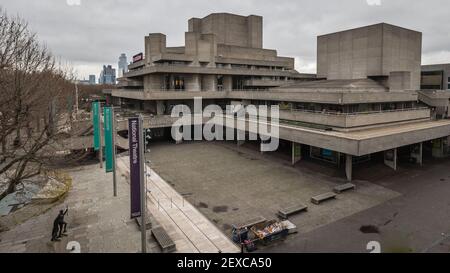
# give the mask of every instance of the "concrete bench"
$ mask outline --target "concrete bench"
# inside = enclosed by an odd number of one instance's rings
[[[147,214],[145,227],[147,231],[148,230],[152,228],[152,217],[148,214]],[[135,217],[135,220],[140,230],[141,226],[141,217],[137,217],[136,219]]]
[[[239,229],[248,228],[257,224],[258,224],[266,222],[266,218],[259,216],[260,217],[253,218],[243,223],[239,223],[239,224],[232,225],[235,229]]]
[[[308,207],[302,204],[298,204],[300,205],[297,205],[285,208],[279,210],[277,214],[280,218],[285,219],[294,214],[302,212],[307,210]]]
[[[151,213],[147,210],[146,219],[146,226],[145,224],[146,230],[150,230],[152,227],[152,225],[157,226],[158,226],[158,224]],[[140,230],[141,224],[141,217],[138,217],[134,218]]]
[[[331,192],[327,192],[327,193],[322,194],[312,197],[311,200],[312,203],[318,205],[322,202],[333,199],[337,196],[335,193]]]
[[[176,246],[172,239],[169,236],[165,230],[160,226],[152,229],[152,234],[156,241],[157,241],[161,248],[163,253],[165,253],[172,252],[176,250]]]
[[[357,187],[353,184],[351,183],[347,183],[345,184],[339,185],[335,187],[334,187],[333,191],[337,194],[339,194],[345,191],[351,190],[356,188]]]

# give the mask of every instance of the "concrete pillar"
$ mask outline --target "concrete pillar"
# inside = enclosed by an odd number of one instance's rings
[[[432,142],[432,156],[436,158],[441,158],[445,157],[444,147],[445,143],[444,142],[444,138],[440,138],[438,139],[434,139]]]
[[[301,144],[293,142],[292,143],[292,165],[294,165],[301,160]]]
[[[158,33],[152,33],[145,37],[145,53],[146,63],[151,63],[151,57],[165,52],[166,50],[166,37],[164,34]]]
[[[337,158],[337,162],[336,163],[338,167],[338,169],[341,165],[341,153],[340,152],[336,152]]]
[[[160,75],[155,74],[152,74],[144,76],[144,80],[143,82],[144,86],[144,90],[147,92],[152,91],[160,91],[162,88],[162,79]]]
[[[261,140],[260,147],[260,152],[262,156],[264,153],[265,153],[262,148],[262,145],[266,142],[263,140]]]
[[[350,155],[346,154],[346,164],[345,168],[347,180],[350,182],[352,181],[352,174],[353,162],[352,155]]]
[[[226,91],[232,91],[232,76],[228,75],[225,75],[223,78],[223,90]]]
[[[419,164],[421,167],[423,163],[423,143],[420,143],[413,146],[412,147],[411,154],[411,158],[414,158],[417,164]]]
[[[388,150],[384,152],[384,161],[385,165],[386,165],[391,168],[395,170],[397,170],[397,150],[396,148],[394,149]]]
[[[186,83],[185,81],[186,87],[186,91],[201,91],[201,78],[199,74],[193,74],[186,78]]]
[[[184,132],[176,131],[175,134],[174,139],[176,144],[181,144],[183,141],[183,137],[182,139],[183,133]],[[183,127],[179,128],[182,130],[183,130]]]
[[[205,91],[217,91],[217,76],[215,75],[204,75],[202,78],[202,90]]]
[[[245,131],[238,130],[236,131],[237,133],[236,139],[237,141],[237,146],[242,146],[245,142]]]
[[[163,101],[156,101],[156,109],[157,115],[164,115],[165,108],[164,103]]]

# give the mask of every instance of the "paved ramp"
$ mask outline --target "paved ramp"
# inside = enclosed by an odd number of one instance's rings
[[[157,174],[148,167],[146,171],[151,173],[151,177],[147,181],[147,188],[150,192],[148,194],[148,209],[156,219],[164,228],[175,243],[179,253],[236,253],[241,252],[239,248],[213,224],[168,184]],[[119,171],[127,176],[129,175],[129,157],[120,157],[117,162]]]

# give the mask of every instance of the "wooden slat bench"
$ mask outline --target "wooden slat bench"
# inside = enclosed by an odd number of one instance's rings
[[[342,193],[342,192],[355,189],[357,187],[354,184],[350,183],[346,183],[346,184],[339,185],[335,187],[334,187],[333,191],[338,194]]]
[[[164,254],[165,253],[172,252],[176,250],[176,245],[164,229],[160,226],[157,227],[152,229],[152,234],[155,239],[161,247],[161,248]]]
[[[300,205],[297,205],[285,208],[279,210],[277,214],[280,218],[284,219],[288,219],[288,217],[297,213],[299,213],[307,210],[308,207],[303,204],[298,204]]]
[[[322,194],[312,197],[311,200],[312,203],[318,205],[322,202],[336,198],[337,195],[335,193],[331,192],[327,192],[327,193]]]
[[[257,224],[259,224],[265,222],[266,222],[266,218],[259,216],[260,217],[253,218],[243,223],[241,223],[233,225],[233,226],[235,229],[239,229],[248,228]]]

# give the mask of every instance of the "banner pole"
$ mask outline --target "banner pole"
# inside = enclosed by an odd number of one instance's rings
[[[146,193],[146,187],[144,169],[146,167],[145,160],[144,140],[143,131],[143,119],[142,115],[139,115],[139,132],[138,130],[139,138],[139,144],[140,174],[140,178],[141,188],[140,186],[141,194],[141,233],[142,249],[142,253],[147,253],[146,240],[147,242],[146,235],[146,229],[147,231],[146,222],[146,211],[147,213],[146,202],[147,198]]]
[[[101,103],[99,100],[98,105],[98,121],[99,139],[99,155],[100,169],[104,168],[103,167],[103,145],[102,134],[101,117],[101,112],[102,110]]]
[[[116,119],[115,115],[114,108],[115,107],[111,106],[112,126],[112,138],[113,158],[113,191],[114,197],[117,197],[117,186],[116,167],[117,167],[116,162],[116,134],[117,130],[116,125]]]

